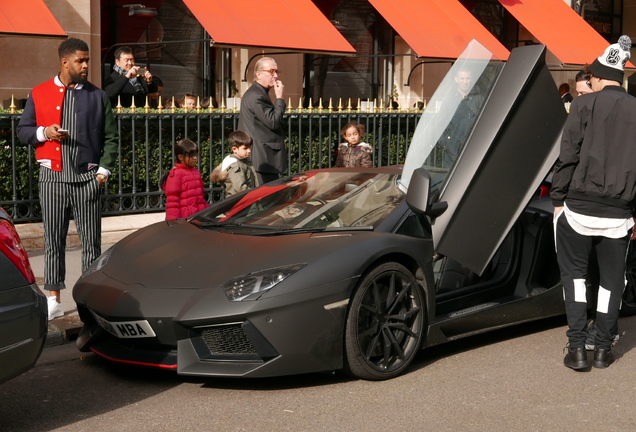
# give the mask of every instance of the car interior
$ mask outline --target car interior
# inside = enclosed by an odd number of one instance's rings
[[[501,285],[504,279],[512,273],[512,269],[515,259],[515,249],[516,237],[515,233],[517,230],[513,229],[506,237],[501,245],[493,257],[484,273],[480,276],[457,262],[447,257],[441,257],[435,264],[434,268],[436,280],[436,291],[439,296],[445,294],[461,291],[461,294],[467,294],[474,291],[478,291],[492,285]]]
[[[526,210],[518,222],[508,234],[481,276],[448,257],[440,256],[433,265],[437,297],[437,306],[436,313],[441,314],[448,313],[459,308],[470,308],[490,302],[499,302],[532,296],[542,293],[558,284],[560,277],[554,246],[554,240],[552,226],[552,215],[541,211]],[[522,253],[531,253],[534,257],[530,260],[521,260]]]

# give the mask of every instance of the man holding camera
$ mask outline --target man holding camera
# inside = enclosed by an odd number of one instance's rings
[[[135,62],[133,52],[130,47],[125,46],[118,48],[115,52],[115,64],[113,67],[114,71],[106,80],[104,84],[104,89],[108,96],[114,108],[120,103],[122,107],[130,107],[134,98],[135,107],[144,107],[146,103],[146,96],[150,93],[154,93],[158,91],[158,87],[153,81],[153,75],[145,68],[135,66]]]

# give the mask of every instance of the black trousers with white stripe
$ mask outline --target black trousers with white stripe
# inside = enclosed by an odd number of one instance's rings
[[[612,329],[616,329],[622,296],[625,286],[626,255],[631,234],[619,239],[615,239],[599,236],[586,236],[578,234],[569,224],[563,211],[559,214],[556,224],[556,236],[557,256],[564,292],[564,297],[568,326],[567,334],[571,349],[584,348],[586,336],[587,312],[587,288],[586,283],[590,258],[595,250],[597,257],[600,277],[599,282],[596,316],[597,334],[595,344],[596,348],[611,349]]]
[[[74,183],[40,182],[40,200],[43,218],[45,247],[45,290],[60,290],[65,288],[66,265],[65,260],[66,241],[71,217],[73,215],[81,245],[82,272],[84,272],[101,253],[101,222],[100,199],[100,185],[96,178],[92,177],[89,181]]]

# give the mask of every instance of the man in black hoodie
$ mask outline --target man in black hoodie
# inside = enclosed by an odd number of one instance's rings
[[[625,257],[634,226],[633,211],[636,192],[636,98],[629,95],[621,85],[624,75],[624,66],[630,57],[631,41],[628,36],[622,36],[617,44],[610,45],[589,67],[591,86],[594,92],[584,97],[573,99],[564,128],[559,157],[560,165],[553,177],[551,195],[555,208],[555,225],[557,254],[563,286],[568,327],[567,334],[569,341],[568,352],[564,359],[564,365],[575,370],[587,369],[588,361],[585,346],[587,317],[586,282],[590,257],[596,253],[600,276],[596,314],[597,333],[595,342],[594,367],[606,368],[614,361],[611,330],[617,323],[622,293],[625,286]]]

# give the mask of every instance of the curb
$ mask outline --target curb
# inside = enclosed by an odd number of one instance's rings
[[[50,320],[48,324],[48,331],[44,346],[45,348],[64,344],[76,340],[81,328],[83,324],[78,315],[68,315],[56,319]]]
[[[65,344],[67,341],[65,332],[61,330],[49,326],[48,332],[45,341],[44,348],[61,345]]]

